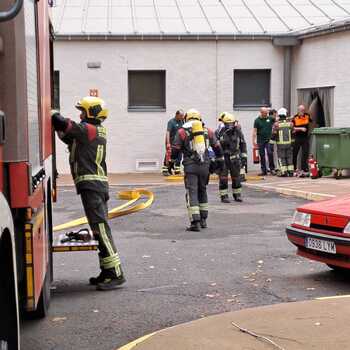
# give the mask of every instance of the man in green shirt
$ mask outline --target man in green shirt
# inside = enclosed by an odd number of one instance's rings
[[[258,176],[263,176],[267,175],[268,170],[266,164],[266,153],[268,158],[269,170],[271,175],[275,175],[274,152],[274,145],[270,142],[272,134],[272,128],[275,121],[273,117],[268,115],[270,111],[265,107],[260,108],[260,115],[254,120],[253,139],[252,137],[253,146],[258,146],[259,150],[260,159],[261,167],[261,172]]]
[[[168,154],[171,155],[171,147],[174,143],[177,132],[184,124],[184,112],[181,110],[177,110],[175,116],[175,117],[169,120],[167,126],[166,137],[165,141],[166,147],[166,155],[164,161],[163,167],[162,168],[162,172],[165,176],[169,175],[168,163],[169,159]],[[181,167],[182,153],[180,152],[176,161],[174,165],[174,169],[175,175],[179,175],[181,172]]]

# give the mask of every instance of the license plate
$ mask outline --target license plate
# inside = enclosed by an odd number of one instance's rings
[[[329,253],[336,254],[336,247],[335,242],[331,241],[318,239],[309,237],[307,237],[306,240],[306,248]]]

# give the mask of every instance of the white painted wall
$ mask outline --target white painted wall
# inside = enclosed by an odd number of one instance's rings
[[[334,93],[334,121],[332,126],[339,127],[349,127],[350,125],[350,61],[350,32],[341,32],[304,40],[301,46],[295,48],[293,53],[292,96],[292,101],[293,111],[296,112],[297,100],[297,88],[304,88],[330,86],[335,86]]]
[[[73,104],[81,97],[88,94],[91,88],[99,88],[100,95],[108,104],[110,111],[110,118],[104,123],[108,129],[108,162],[109,172],[116,173],[134,172],[136,168],[136,159],[156,159],[161,163],[164,156],[164,138],[166,123],[178,108],[187,109],[192,107],[201,111],[207,126],[216,128],[216,118],[219,112],[233,110],[233,69],[271,69],[271,95],[272,103],[275,108],[282,106],[283,86],[283,50],[275,47],[268,41],[159,41],[71,42],[57,41],[55,45],[55,69],[60,70],[61,88],[61,110],[63,115],[78,116]],[[166,69],[166,112],[138,112],[128,113],[127,108],[128,100],[127,73],[128,69]],[[259,111],[234,111],[241,123],[249,146],[249,156],[251,159],[251,134],[253,121]],[[69,173],[66,149],[58,140],[57,155],[58,169],[60,173]],[[86,63],[90,61],[102,61],[102,69],[87,69]]]

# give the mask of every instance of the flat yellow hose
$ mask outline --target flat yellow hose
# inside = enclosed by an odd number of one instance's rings
[[[110,219],[134,213],[147,208],[152,204],[154,200],[154,193],[145,189],[133,189],[135,190],[122,191],[118,193],[117,198],[124,200],[128,200],[128,202],[121,205],[113,209],[108,212],[108,218]],[[53,232],[69,229],[78,226],[83,225],[88,223],[87,219],[86,217],[82,217],[71,221],[54,227]],[[133,204],[139,200],[143,196],[148,198],[145,202],[134,205]]]

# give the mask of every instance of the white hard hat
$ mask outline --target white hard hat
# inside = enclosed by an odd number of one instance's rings
[[[282,107],[282,108],[279,109],[277,113],[279,114],[277,115],[282,115],[287,116],[287,109]]]

